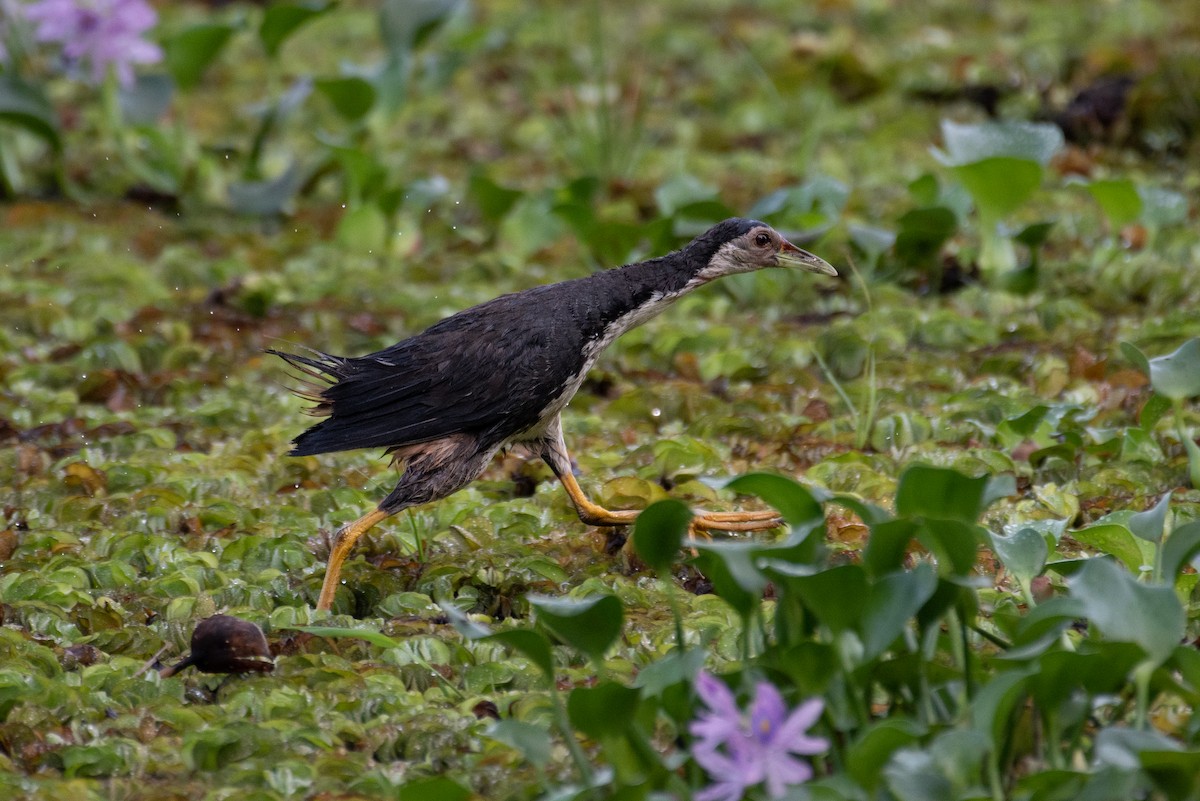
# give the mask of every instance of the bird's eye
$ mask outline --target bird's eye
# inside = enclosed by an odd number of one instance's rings
[[[770,244],[770,237],[765,233],[759,233],[755,238],[755,244],[759,247],[765,247]]]

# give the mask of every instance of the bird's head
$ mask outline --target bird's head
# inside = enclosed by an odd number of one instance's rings
[[[837,272],[832,266],[819,257],[794,245],[770,226],[760,221],[735,218],[718,224],[699,236],[686,249],[695,249],[704,264],[695,276],[702,281],[711,280],[722,276],[772,267],[795,267],[805,271],[836,277]]]

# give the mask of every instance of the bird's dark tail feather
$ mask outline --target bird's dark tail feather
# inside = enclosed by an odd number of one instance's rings
[[[301,379],[301,385],[292,388],[292,392],[299,397],[315,405],[303,411],[309,415],[327,418],[334,414],[334,401],[325,393],[329,388],[348,377],[347,359],[312,349],[313,357],[271,349],[266,349],[267,353],[280,357],[290,366],[307,376],[312,380]],[[294,448],[288,453],[294,456],[310,455],[346,449],[344,445],[340,445],[323,430],[330,421],[326,419],[298,435],[293,441]]]

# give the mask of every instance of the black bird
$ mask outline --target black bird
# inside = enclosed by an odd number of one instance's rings
[[[789,266],[834,277],[837,273],[826,261],[793,245],[764,222],[737,218],[718,223],[677,252],[584,277],[509,294],[449,316],[418,334],[378,352],[360,357],[341,357],[315,351],[314,357],[269,350],[320,383],[296,393],[316,404],[309,412],[326,418],[296,437],[292,456],[383,446],[405,469],[394,489],[373,511],[336,532],[317,609],[331,608],[342,564],[358,538],[378,522],[406,508],[444,498],[475,480],[501,448],[519,442],[546,461],[560,480],[584,523],[600,526],[628,525],[637,517],[637,510],[610,511],[588,500],[577,483],[563,437],[560,415],[603,350],[622,334],[652,318],[681,297],[719,277],[771,267]],[[775,511],[702,513],[692,523],[696,530],[757,530],[781,524]]]

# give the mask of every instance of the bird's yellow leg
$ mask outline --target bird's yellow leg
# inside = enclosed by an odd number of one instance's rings
[[[714,530],[719,531],[758,531],[781,527],[784,522],[777,512],[766,510],[766,511],[711,513],[701,512],[694,517],[690,525],[693,531],[705,532]]]
[[[710,530],[731,531],[755,531],[779,527],[783,523],[778,513],[772,510],[734,512],[701,512],[692,520],[691,527],[695,532],[705,532]],[[641,511],[635,510],[609,510],[591,501],[583,492],[573,474],[564,471],[559,477],[582,521],[588,525],[603,526],[628,525],[634,523]]]
[[[558,476],[573,504],[581,520],[588,525],[603,526],[612,526],[633,524],[640,511],[634,510],[619,510],[611,511],[593,502],[585,495],[572,473],[567,469]]]
[[[359,538],[380,521],[388,517],[390,513],[377,509],[340,528],[334,536],[334,541],[329,555],[323,584],[317,605],[317,610],[330,610],[337,589],[342,565]]]

